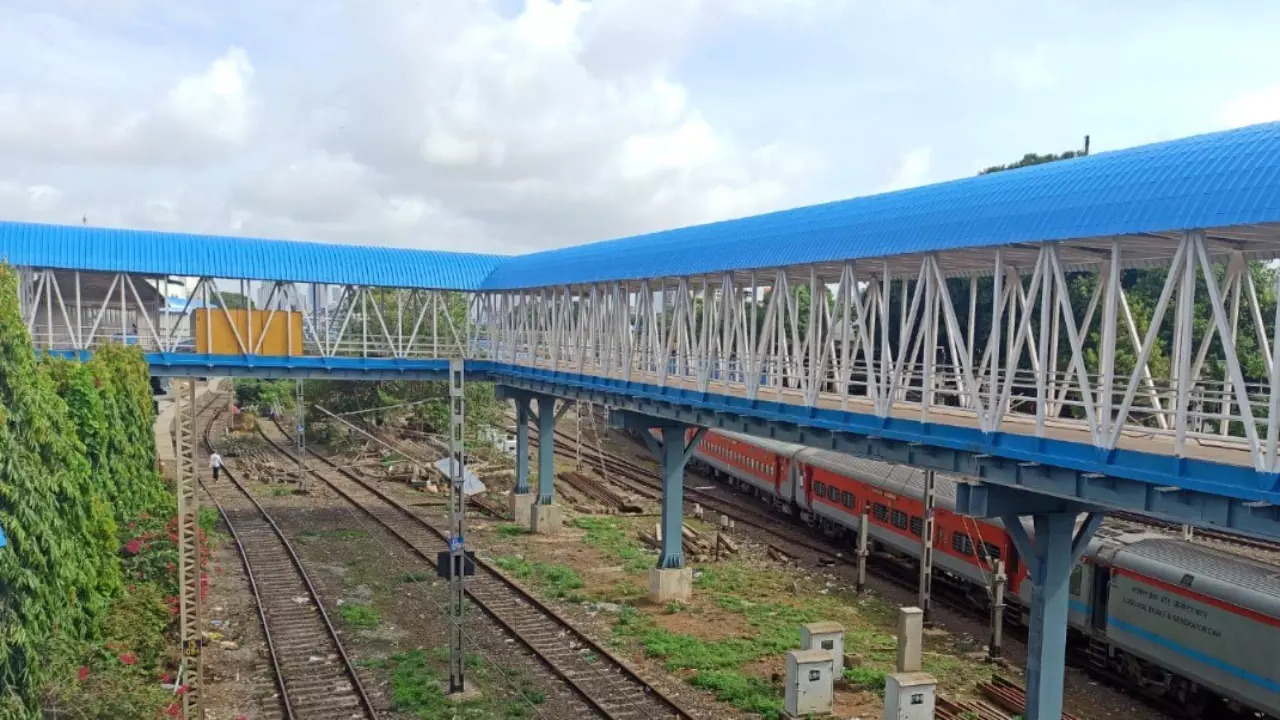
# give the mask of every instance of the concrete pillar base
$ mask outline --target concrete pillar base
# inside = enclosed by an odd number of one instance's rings
[[[561,507],[557,505],[539,505],[532,506],[531,521],[531,531],[536,534],[558,534],[561,530],[563,518],[563,512]]]
[[[520,493],[513,492],[509,493],[509,507],[513,523],[532,526],[532,510],[535,500],[534,494],[530,492]]]
[[[691,568],[652,568],[649,573],[649,587],[648,598],[651,602],[664,605],[674,601],[687,603],[692,600],[693,578]]]

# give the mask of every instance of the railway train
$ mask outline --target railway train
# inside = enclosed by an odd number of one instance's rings
[[[1179,705],[1189,717],[1216,718],[1229,712],[1269,720],[1280,720],[1280,567],[1150,532],[1104,523],[1069,579],[1069,634],[1084,648],[1090,664],[1148,694]],[[872,549],[905,558],[918,558],[923,527],[923,471],[804,446],[723,431],[710,431],[691,458],[689,463],[840,539],[855,538],[863,508],[867,508]],[[956,477],[936,474],[934,573],[967,589],[967,595],[984,604],[995,560],[1004,559],[1011,605],[1026,616],[1032,585],[1010,537],[999,520],[970,518],[955,513]]]

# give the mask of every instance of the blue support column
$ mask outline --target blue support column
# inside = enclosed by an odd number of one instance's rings
[[[1027,686],[1027,720],[1059,719],[1062,713],[1068,612],[1068,586],[1073,564],[1071,550],[1076,518],[1075,512],[1034,516],[1035,537],[1033,548],[1035,558],[1027,558],[1033,580],[1031,616],[1028,635]]]
[[[554,428],[556,419],[555,410],[555,398],[551,396],[538,396],[538,421],[539,425],[538,454],[539,479],[538,484],[538,505],[552,505],[554,501]]]
[[[521,398],[515,399],[517,418],[516,439],[517,443],[516,454],[516,483],[514,492],[518,494],[530,493],[529,476],[529,427],[530,415],[529,400]]]
[[[1063,707],[1063,690],[1069,606],[1069,587],[1071,572],[1104,518],[1099,508],[1019,489],[1006,488],[992,483],[962,484],[957,486],[956,508],[959,513],[979,517],[999,517],[1027,566],[1032,584],[1027,663],[1026,720],[1060,720]],[[1031,516],[1035,537],[1028,537],[1021,516]],[[1085,520],[1076,527],[1082,513],[1087,513]]]
[[[676,569],[684,567],[682,544],[683,514],[683,485],[686,456],[684,444],[685,427],[681,425],[661,428],[663,440],[661,451],[662,479],[662,527],[661,550],[657,565],[661,569]]]

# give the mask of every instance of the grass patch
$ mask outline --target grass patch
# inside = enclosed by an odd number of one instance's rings
[[[295,494],[295,490],[292,486],[286,485],[273,485],[270,491],[273,497],[277,497],[290,496]]]
[[[546,695],[532,687],[522,678],[517,678],[520,697],[509,700],[491,700],[486,698],[460,703],[450,703],[445,698],[442,682],[447,673],[444,666],[448,658],[448,649],[437,648],[432,650],[416,650],[395,655],[391,659],[393,666],[390,680],[391,700],[396,710],[411,713],[424,720],[436,720],[442,718],[461,718],[518,720],[534,716],[537,705],[546,701]],[[483,679],[487,668],[481,655],[470,655],[465,662],[472,676]]]
[[[398,578],[399,582],[406,584],[425,582],[430,580],[433,576],[426,573],[421,573],[409,572],[401,574]]]
[[[500,523],[494,529],[501,537],[508,538],[521,535],[529,534],[529,529],[523,525],[515,523]]]
[[[620,519],[612,517],[580,516],[570,521],[573,527],[587,531],[582,541],[599,550],[614,561],[621,563],[627,572],[638,572],[646,570],[653,565],[653,555],[641,546],[639,542],[628,536],[626,525]]]
[[[633,639],[647,655],[662,660],[669,671],[694,671],[689,681],[695,686],[710,691],[719,699],[741,710],[771,719],[779,717],[782,709],[782,690],[766,680],[744,672],[743,668],[763,658],[778,656],[798,646],[800,624],[842,616],[841,603],[827,597],[806,598],[802,606],[773,601],[754,602],[746,599],[782,587],[785,583],[771,574],[754,571],[729,563],[704,569],[696,586],[713,597],[720,610],[741,615],[751,628],[749,636],[708,640],[684,633],[677,633],[658,627],[655,618],[627,605],[621,609],[614,629],[615,635]]]
[[[853,687],[880,693],[884,692],[885,679],[888,673],[885,669],[863,666],[845,668],[843,675],[846,681]]]
[[[503,571],[521,580],[531,580],[554,597],[574,599],[579,595],[575,591],[583,587],[584,583],[578,573],[567,566],[533,561],[517,556],[499,556],[492,561]]]
[[[359,628],[373,628],[378,626],[381,621],[380,613],[370,606],[352,603],[347,603],[340,606],[340,615],[343,621],[349,625]]]
[[[202,532],[207,536],[213,533],[221,518],[217,509],[213,507],[203,506],[198,508],[198,523]]]

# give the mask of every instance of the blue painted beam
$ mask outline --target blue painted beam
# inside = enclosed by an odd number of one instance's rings
[[[538,505],[552,505],[554,501],[554,481],[555,477],[554,458],[555,396],[544,395],[537,398],[539,431],[538,446],[539,473],[538,484]]]
[[[999,484],[1098,506],[1148,514],[1201,526],[1213,526],[1262,537],[1280,539],[1280,492],[1259,489],[1264,479],[1253,468],[1129,451],[1102,454],[1092,445],[1001,433],[985,434],[975,429],[768,402],[753,402],[741,398],[505,364],[476,361],[475,366],[509,387],[604,404],[642,415],[694,425],[723,429],[838,451],[858,456],[980,478]]]
[[[1102,522],[1104,514],[1077,502],[1025,490],[984,483],[962,483],[957,486],[956,512],[976,517],[999,517],[1027,566],[1032,585],[1030,622],[1028,628],[1027,694],[1028,702],[1026,716],[1029,720],[1057,720],[1061,717],[1069,602],[1069,581],[1072,570]],[[1028,535],[1021,519],[1029,515],[1033,519],[1034,537]],[[1089,514],[1077,530],[1077,520],[1082,512]]]
[[[661,549],[657,567],[661,569],[678,569],[684,567],[682,540],[683,536],[684,442],[685,428],[668,426],[661,429],[663,441],[661,452],[662,462],[662,528]]]
[[[516,452],[516,483],[514,491],[517,494],[525,494],[530,491],[529,482],[529,429],[530,413],[529,400],[525,398],[517,398],[515,402],[517,415],[516,428],[517,447]]]

